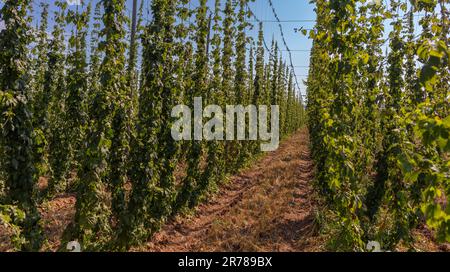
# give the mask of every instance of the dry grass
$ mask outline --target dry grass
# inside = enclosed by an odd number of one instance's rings
[[[191,251],[253,251],[263,252],[274,251],[288,252],[295,251],[325,251],[329,233],[323,233],[321,221],[332,220],[318,211],[319,205],[315,199],[311,183],[313,179],[313,166],[310,158],[308,132],[304,130],[285,140],[277,151],[267,154],[250,167],[223,183],[219,192],[214,196],[209,197],[209,202],[202,204],[190,215],[173,218],[145,245],[133,249],[133,251],[157,251],[168,252]],[[40,205],[44,235],[48,238],[42,251],[55,251],[60,247],[61,237],[66,227],[73,222],[76,198],[75,194],[62,194]],[[450,251],[449,244],[438,245],[433,238],[433,233],[424,227],[414,231],[416,241],[414,248],[419,251]],[[0,224],[0,251],[11,251],[13,246],[9,243],[10,233]],[[178,187],[185,174],[186,163],[180,163],[175,172]],[[41,190],[46,187],[47,180],[43,178],[39,183]],[[400,244],[398,251],[405,251],[409,249]],[[126,187],[130,190],[129,182]]]
[[[280,251],[286,252],[293,251],[316,251],[319,245],[314,245],[315,240],[314,209],[315,204],[312,197],[312,189],[309,183],[312,179],[312,164],[309,157],[307,132],[305,130],[284,141],[277,152],[272,152],[260,160],[254,167],[244,170],[238,175],[231,178],[229,183],[222,188],[219,195],[197,208],[194,217],[180,217],[167,224],[147,245],[134,249],[138,251]]]

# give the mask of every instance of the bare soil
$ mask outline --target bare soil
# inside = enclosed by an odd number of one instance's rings
[[[189,215],[178,216],[170,221],[144,245],[132,249],[132,251],[153,252],[189,252],[193,251],[208,252],[289,252],[326,251],[327,237],[318,234],[319,228],[315,219],[319,207],[312,187],[313,175],[313,164],[310,157],[308,131],[303,129],[283,141],[277,151],[266,154],[250,167],[231,177],[221,185],[218,193],[209,197],[209,201],[200,205]],[[60,247],[61,237],[66,227],[74,221],[76,194],[62,194],[40,205],[44,235],[47,239],[42,251],[56,251]],[[414,246],[420,251],[450,251],[450,244],[437,244],[431,231],[424,227],[413,231],[418,242]],[[11,233],[0,224],[0,252],[13,250],[9,240]],[[400,245],[398,251],[408,251]],[[46,183],[43,178],[40,183]]]
[[[284,141],[278,150],[268,154],[251,167],[232,177],[209,202],[201,205],[196,209],[193,216],[187,217],[179,217],[171,221],[145,245],[132,250],[137,251],[176,252],[183,251],[260,251],[264,252],[273,251],[293,252],[300,251],[314,251],[319,249],[315,238],[313,190],[311,184],[313,167],[308,147],[309,140],[307,130],[302,130]]]

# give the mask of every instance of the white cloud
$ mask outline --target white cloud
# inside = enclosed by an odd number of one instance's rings
[[[0,21],[0,30],[1,30],[5,29],[5,25],[4,21]]]

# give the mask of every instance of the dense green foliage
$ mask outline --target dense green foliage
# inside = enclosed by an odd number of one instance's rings
[[[31,95],[30,80],[31,62],[28,55],[28,45],[31,41],[29,33],[30,29],[27,11],[31,1],[25,0],[19,1],[13,0],[5,2],[1,10],[1,17],[5,22],[5,29],[0,32],[0,63],[1,67],[0,88],[0,100],[2,135],[1,142],[2,148],[2,165],[5,169],[5,187],[6,193],[5,204],[15,205],[26,214],[26,218],[18,224],[22,229],[25,240],[21,247],[25,250],[38,250],[42,242],[41,228],[39,222],[40,218],[37,208],[35,199],[36,175],[33,152],[33,130],[29,100]]]
[[[275,46],[270,53],[270,64],[265,65],[264,38],[261,24],[256,50],[246,33],[249,27],[247,0],[199,1],[199,6],[192,9],[189,0],[152,0],[148,8],[141,3],[138,18],[129,23],[126,0],[104,0],[69,8],[65,1],[56,1],[54,6],[39,5],[41,13],[39,26],[34,30],[28,11],[32,8],[31,1],[4,1],[0,18],[6,22],[6,28],[0,31],[0,101],[2,137],[0,143],[0,222],[12,230],[14,245],[23,250],[40,250],[43,238],[38,207],[62,193],[73,193],[76,197],[74,221],[65,229],[60,250],[65,250],[66,241],[78,240],[85,251],[124,250],[144,242],[171,216],[188,211],[209,197],[227,178],[260,154],[259,141],[175,141],[171,134],[171,128],[176,119],[172,117],[172,109],[181,102],[192,107],[195,97],[202,97],[204,105],[216,104],[224,108],[228,104],[280,105],[283,137],[294,132],[304,124],[303,105],[293,86],[293,76]],[[144,21],[142,17],[148,10],[153,14],[150,21]],[[215,10],[209,11],[208,4],[215,4]]]
[[[436,230],[438,241],[450,241],[450,206],[445,204],[450,192],[449,98],[450,92],[448,80],[450,58],[448,31],[448,0],[390,1],[390,7],[376,1],[336,0],[328,1],[316,0],[317,25],[310,35],[314,41],[308,85],[308,106],[309,126],[312,139],[313,155],[317,167],[316,185],[339,220],[339,232],[334,237],[334,243],[340,250],[365,250],[365,244],[373,239],[382,243],[383,248],[393,249],[401,242],[412,247],[414,240],[411,230],[423,223]],[[415,35],[414,24],[415,13],[426,15],[418,21],[423,28],[420,35]],[[392,29],[387,40],[383,39],[384,25],[388,20]],[[383,57],[382,46],[385,41],[389,48],[387,55]]]

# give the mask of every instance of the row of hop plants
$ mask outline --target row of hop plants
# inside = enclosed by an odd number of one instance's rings
[[[179,142],[171,137],[172,108],[181,103],[192,105],[195,97],[202,97],[206,103],[224,106],[230,104],[280,105],[282,137],[297,131],[305,122],[304,107],[300,95],[296,93],[293,81],[293,72],[278,54],[278,46],[274,41],[270,52],[265,52],[263,26],[259,25],[259,35],[255,40],[247,35],[250,28],[248,0],[200,0],[197,8],[191,8],[190,0],[152,0],[147,7],[141,0],[136,22],[126,16],[127,0],[84,1],[82,6],[68,7],[66,1],[55,1],[53,6],[43,2],[37,8],[32,0],[5,0],[1,7],[0,16],[6,27],[0,31],[0,109],[1,113],[0,170],[0,222],[14,231],[13,243],[18,250],[36,251],[41,249],[46,239],[38,207],[60,194],[69,192],[76,195],[75,216],[64,232],[60,250],[64,250],[68,241],[78,241],[84,251],[125,250],[144,242],[172,216],[189,211],[215,191],[227,178],[259,155],[258,145],[254,142],[191,141]],[[151,19],[144,20],[146,11],[152,14]],[[32,16],[40,10],[39,21]],[[47,186],[39,184],[47,179]]]
[[[368,241],[379,241],[385,250],[394,250],[400,242],[413,250],[415,238],[411,231],[425,224],[435,232],[437,241],[441,242],[450,241],[450,207],[447,203],[450,192],[450,115],[450,101],[449,0],[415,1],[390,0],[386,5],[378,1],[352,0],[329,1],[316,0],[317,23],[310,36],[313,40],[310,73],[308,79],[308,113],[314,160],[316,165],[316,187],[338,220],[337,232],[330,244],[341,250],[364,250]],[[390,24],[389,32],[384,28]]]

